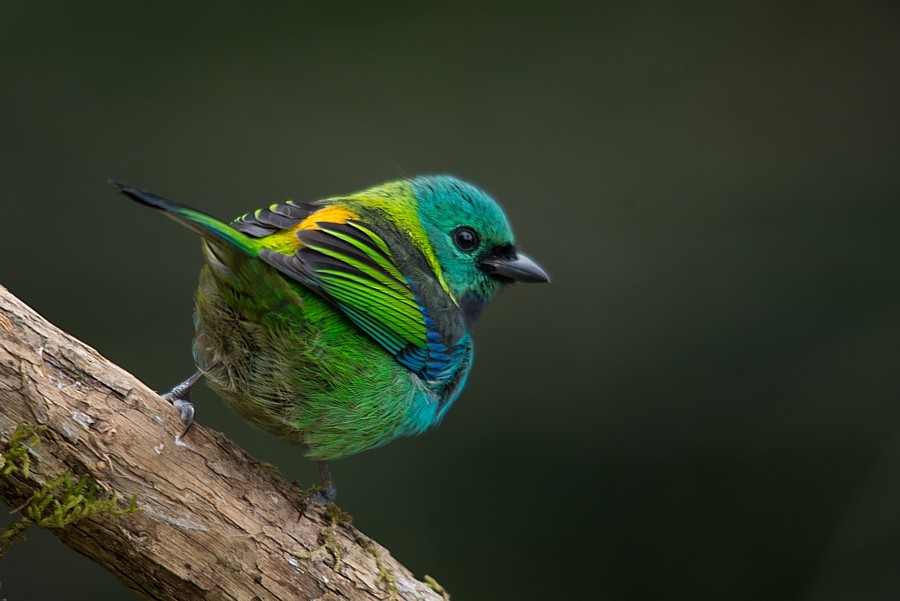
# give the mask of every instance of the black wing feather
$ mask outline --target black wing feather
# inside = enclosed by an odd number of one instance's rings
[[[235,229],[249,236],[256,238],[261,238],[281,230],[292,227],[299,223],[321,207],[313,205],[297,203],[288,200],[284,203],[280,203],[240,216],[230,224]]]

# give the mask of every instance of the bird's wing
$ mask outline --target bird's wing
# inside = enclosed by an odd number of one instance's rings
[[[289,249],[281,239],[288,232],[282,231],[271,236],[273,248],[262,248],[259,258],[289,277],[316,291],[334,304],[350,319],[396,358],[404,366],[428,380],[438,380],[448,377],[458,359],[450,350],[458,337],[442,332],[417,294],[412,283],[401,271],[389,247],[378,234],[355,219],[356,215],[348,211],[342,213],[332,207],[312,207],[318,211],[296,219],[289,235],[300,243]],[[253,218],[252,228],[271,227],[258,222],[270,218],[267,214],[256,212]],[[341,217],[334,222],[317,220],[320,214],[322,218]],[[284,222],[279,218],[275,218],[273,225]]]
[[[272,204],[267,208],[259,209],[251,213],[245,214],[232,221],[230,225],[235,229],[253,238],[260,238],[297,225],[321,207],[312,205],[297,203],[289,200],[283,203]]]

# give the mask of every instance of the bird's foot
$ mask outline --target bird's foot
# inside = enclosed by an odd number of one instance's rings
[[[190,429],[194,421],[195,413],[194,405],[190,401],[190,394],[193,387],[202,376],[202,372],[198,371],[183,382],[174,387],[170,392],[161,395],[164,399],[168,401],[180,411],[181,420],[184,425],[183,430],[174,438],[178,443],[187,433]]]
[[[337,494],[336,488],[327,462],[319,460],[318,464],[320,475],[322,480],[322,484],[313,486],[303,492],[303,499],[301,505],[301,515],[310,504],[326,507],[326,513],[336,511],[342,515],[347,515],[338,508],[335,502]]]
[[[301,491],[301,500],[299,504],[299,519],[303,518],[311,507],[322,507],[322,517],[331,524],[331,527],[340,526],[347,526],[351,525],[354,517],[339,507],[335,502],[336,495],[332,489],[318,485],[314,485],[307,489]]]
[[[336,499],[337,492],[328,463],[325,461],[318,461],[317,463],[322,483],[320,489],[324,503],[325,504],[334,504]]]
[[[333,482],[326,482],[319,486],[315,486],[310,492],[309,496],[313,498],[316,504],[323,505],[334,505],[336,500],[337,493]]]
[[[299,483],[294,482],[297,486],[299,495],[301,499],[301,504],[304,508],[310,505],[321,506],[335,505],[336,495],[336,491],[333,484],[316,484],[304,489],[299,488]]]
[[[306,515],[308,509],[316,507],[323,507],[326,512],[333,508],[337,508],[335,501],[336,494],[329,494],[328,489],[320,485],[316,484],[304,489],[299,487],[299,483],[294,482],[298,489],[299,500],[298,509],[300,514],[299,518],[302,519]]]
[[[166,395],[163,396],[173,404],[180,411],[180,415],[183,425],[182,431],[176,435],[176,442],[181,440],[188,432],[193,425],[195,414],[195,408],[192,402],[185,399],[174,398],[170,398]]]

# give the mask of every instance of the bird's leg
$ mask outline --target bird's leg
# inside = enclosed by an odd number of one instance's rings
[[[194,385],[203,377],[203,372],[198,370],[186,380],[177,385],[170,391],[161,396],[180,410],[181,417],[184,427],[181,433],[176,436],[176,442],[185,436],[193,424],[195,412],[194,406],[190,401],[190,394]]]
[[[336,488],[331,473],[329,465],[326,461],[318,461],[317,463],[322,482],[323,490],[318,495],[324,504],[331,504],[335,503],[336,497]]]

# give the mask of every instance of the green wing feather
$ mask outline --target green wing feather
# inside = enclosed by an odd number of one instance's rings
[[[329,223],[317,222],[314,227],[298,230],[296,234],[301,244],[297,251],[290,255],[267,249],[260,250],[259,257],[283,273],[320,293],[333,302],[354,322],[400,361],[415,371],[425,371],[426,344],[434,324],[406,277],[400,271],[386,243],[373,230],[355,221],[349,220],[344,223]]]

